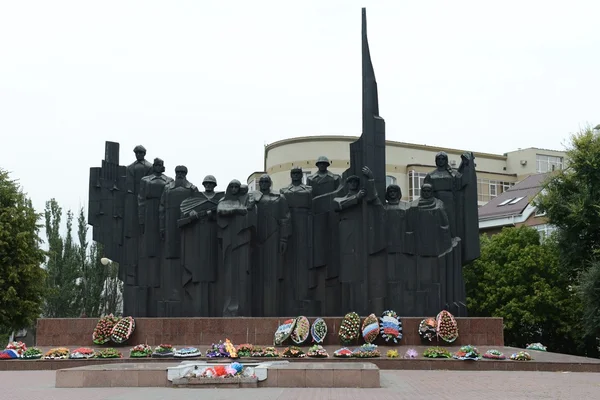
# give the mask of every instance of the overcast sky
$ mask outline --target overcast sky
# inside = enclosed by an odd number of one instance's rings
[[[100,166],[106,140],[121,142],[121,165],[134,161],[133,146],[143,144],[148,150],[147,159],[164,158],[168,176],[173,176],[176,164],[189,167],[188,179],[199,186],[204,175],[215,174],[222,191],[233,177],[244,181],[252,171],[262,170],[264,144],[291,137],[328,134],[360,135],[361,123],[361,6],[367,7],[369,42],[379,89],[380,114],[386,119],[387,138],[391,140],[496,153],[529,147],[563,149],[569,134],[588,124],[600,123],[600,1],[408,1],[328,0],[292,2],[280,1],[54,1],[1,0],[0,13],[0,166],[18,178],[40,212],[46,200],[54,196],[65,209],[87,206],[89,167]]]

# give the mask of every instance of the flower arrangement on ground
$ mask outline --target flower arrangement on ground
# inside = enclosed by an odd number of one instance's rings
[[[266,347],[254,346],[252,352],[251,356],[254,357],[269,357],[267,358],[279,357],[279,353],[275,347]]]
[[[230,357],[230,355],[227,350],[224,342],[220,341],[219,342],[215,344],[214,342],[211,347],[212,348],[207,349],[206,353],[206,357],[211,358],[217,358]]]
[[[536,343],[528,344],[526,348],[527,350],[546,351],[547,351],[547,347],[542,344],[538,342],[539,343]]]
[[[489,359],[500,360],[505,360],[506,358],[504,354],[498,350],[494,349],[490,349],[483,354],[483,358]]]
[[[96,355],[93,349],[86,347],[81,347],[74,350],[70,353],[69,358],[74,359],[87,359],[92,358]]]
[[[230,358],[234,359],[239,358],[237,351],[235,347],[232,343],[228,338],[226,338],[225,343],[225,349],[227,353],[228,353]]]
[[[290,335],[291,339],[295,344],[299,345],[305,342],[308,337],[310,333],[310,323],[308,319],[304,316],[299,316],[296,320],[295,326]]]
[[[402,324],[398,316],[395,311],[387,310],[382,313],[382,315],[380,319],[381,323],[380,328],[380,332],[385,341],[388,342],[391,340],[395,343],[398,343],[402,338]]]
[[[451,358],[452,356],[450,352],[446,349],[442,347],[434,346],[436,347],[430,347],[424,351],[423,356],[429,358]]]
[[[391,349],[387,351],[386,356],[389,358],[397,358],[399,357],[399,353],[398,350],[393,350]]]
[[[405,353],[404,358],[407,359],[414,359],[418,357],[418,353],[415,349],[411,348],[409,348]]]
[[[171,344],[161,344],[158,346],[156,346],[152,354],[152,357],[157,358],[161,358],[172,357],[174,356],[174,352],[175,350]]]
[[[339,331],[339,336],[342,343],[350,343],[357,339],[359,334],[360,326],[360,318],[357,313],[351,312],[346,314],[342,321]]]
[[[18,355],[17,351],[11,349],[5,350],[7,349],[0,351],[0,359],[7,359],[5,360],[12,359],[16,359],[20,358],[19,353]]]
[[[282,353],[282,357],[287,358],[301,358],[306,357],[306,355],[301,348],[300,348],[296,346],[291,346],[286,348],[285,348]]]
[[[352,357],[352,351],[345,347],[339,349],[334,352],[334,357],[343,358],[348,358]]]
[[[454,317],[447,310],[443,310],[436,316],[437,330],[437,335],[445,341],[449,343],[454,342],[458,337],[458,328],[457,323]]]
[[[252,354],[253,349],[253,345],[251,344],[241,344],[236,347],[236,350],[239,357],[250,357]]]
[[[379,323],[378,319],[375,314],[371,314],[364,319],[362,326],[362,334],[363,338],[366,343],[373,343],[379,334]]]
[[[317,318],[313,323],[311,329],[311,334],[313,342],[318,344],[323,343],[328,331],[326,322],[321,318]]]
[[[367,343],[357,348],[352,352],[352,356],[358,358],[371,358],[380,357],[380,353],[377,347],[377,345]]]
[[[142,358],[151,357],[152,355],[152,347],[146,344],[139,344],[130,349],[130,357],[133,358]]]
[[[510,357],[511,360],[520,361],[528,361],[532,360],[532,358],[530,354],[528,352],[524,351],[520,351],[516,353],[513,353]]]
[[[42,352],[39,348],[35,347],[31,347],[26,350],[23,354],[22,358],[25,359],[40,359],[42,356]]]
[[[53,348],[51,349],[45,354],[44,359],[66,359],[70,356],[69,355],[70,352],[68,348],[61,347],[59,348]]]
[[[419,335],[423,341],[427,341],[431,342],[433,338],[437,336],[437,323],[435,319],[431,317],[422,320],[419,325]]]
[[[14,342],[10,342],[6,347],[6,350],[14,350],[17,354],[20,359],[24,353],[27,349],[27,347],[23,342],[19,341],[12,341]]]
[[[475,346],[469,345],[465,345],[467,346],[462,346],[453,356],[453,358],[460,360],[477,360],[481,359],[481,356],[478,350]]]
[[[120,318],[116,317],[112,314],[110,314],[100,318],[94,330],[92,335],[93,343],[101,345],[107,343],[111,339],[112,331],[115,325],[119,322]]]
[[[98,352],[96,355],[97,358],[122,358],[122,353],[119,351],[113,348],[107,348]]]
[[[114,343],[121,344],[125,342],[130,338],[132,334],[135,329],[135,322],[133,318],[129,316],[123,318],[115,324],[112,330],[111,335],[111,339]]]
[[[308,357],[317,358],[326,358],[330,356],[328,354],[324,347],[320,345],[314,345],[309,348],[308,353],[307,352]]]
[[[296,323],[296,319],[289,319],[285,320],[283,324],[279,326],[274,335],[274,345],[280,345],[289,338],[294,328]]]
[[[184,347],[186,348],[177,349],[174,353],[174,357],[177,358],[190,358],[199,357],[202,355],[199,349],[198,349],[194,347]]]

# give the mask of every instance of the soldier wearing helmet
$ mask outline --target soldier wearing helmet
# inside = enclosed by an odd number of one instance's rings
[[[319,170],[314,174],[310,175],[307,180],[307,185],[312,187],[312,193],[314,197],[333,192],[339,188],[341,180],[339,175],[331,173],[327,168],[331,165],[329,159],[325,156],[319,156],[315,164]]]

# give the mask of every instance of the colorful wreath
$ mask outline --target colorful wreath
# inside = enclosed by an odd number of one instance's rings
[[[483,358],[489,359],[500,360],[505,360],[506,358],[504,354],[498,350],[494,349],[490,349],[483,354]]]
[[[209,358],[217,358],[230,357],[230,355],[228,351],[227,350],[226,344],[221,341],[217,342],[219,343],[212,343],[211,348],[207,349],[205,355]]]
[[[326,358],[329,356],[327,352],[323,346],[319,345],[314,345],[309,348],[308,353],[307,352],[308,357],[317,358]]]
[[[429,358],[451,358],[452,356],[450,352],[446,349],[442,347],[434,346],[436,347],[431,347],[427,349],[423,352],[423,356]]]
[[[253,349],[253,345],[251,344],[241,344],[236,347],[237,353],[239,357],[249,357],[252,355]]]
[[[94,330],[92,335],[93,343],[101,345],[107,343],[111,339],[112,331],[115,325],[119,322],[120,318],[116,317],[112,314],[110,314],[100,318]]]
[[[6,347],[6,350],[14,350],[17,354],[20,359],[24,353],[27,350],[27,346],[21,341],[12,341],[14,342],[10,342]]]
[[[520,361],[528,361],[532,360],[532,358],[530,354],[528,352],[524,351],[520,351],[516,353],[513,353],[510,357],[511,360]]]
[[[443,310],[436,316],[437,330],[437,335],[445,341],[449,343],[454,342],[458,337],[458,328],[457,323],[453,316],[447,310]]]
[[[23,359],[40,359],[42,356],[42,352],[39,348],[35,347],[31,347],[26,350],[23,354]]]
[[[402,324],[398,316],[395,311],[389,310],[385,310],[380,318],[381,324],[380,331],[381,335],[388,343],[392,339],[394,343],[398,343],[402,338]]]
[[[366,343],[373,343],[379,334],[379,326],[378,319],[375,314],[371,314],[364,319],[362,326],[362,334],[363,338]]]
[[[51,349],[45,354],[44,359],[66,359],[70,356],[69,355],[70,352],[68,348],[61,347],[59,348],[53,348]]]
[[[152,357],[157,358],[163,358],[172,357],[174,356],[174,352],[175,350],[171,344],[161,344],[158,346],[156,346],[152,354]]]
[[[98,352],[96,355],[97,358],[122,358],[122,353],[117,350],[113,348],[107,348]]]
[[[189,358],[198,357],[202,356],[201,351],[194,347],[185,347],[187,348],[182,348],[175,351],[174,353],[174,357],[177,358]]]
[[[0,351],[0,359],[7,359],[5,360],[12,359],[16,359],[20,358],[20,357],[16,350],[8,349],[9,350],[4,350]]]
[[[93,349],[86,347],[81,347],[74,350],[70,353],[69,358],[74,359],[86,359],[93,358],[95,357],[95,353]]]
[[[282,353],[282,357],[287,358],[301,358],[306,357],[306,355],[301,348],[300,348],[296,346],[291,346],[286,348],[285,348]]]
[[[130,357],[133,358],[142,358],[151,357],[152,355],[152,350],[151,346],[144,344],[139,344],[130,349]]]
[[[352,357],[352,351],[345,347],[339,349],[334,352],[334,357],[343,358],[348,358]]]
[[[351,312],[346,314],[340,326],[339,332],[339,336],[342,343],[350,343],[358,338],[360,327],[360,318],[356,312]]]
[[[547,347],[542,344],[538,342],[539,343],[536,343],[528,344],[526,348],[527,350],[546,351],[547,351]]]
[[[275,347],[266,347],[254,346],[252,350],[252,352],[251,356],[254,357],[266,357],[270,358],[279,357],[279,353]]]
[[[318,344],[323,343],[328,331],[326,322],[321,318],[317,318],[313,323],[311,329],[311,334],[313,342]]]
[[[295,326],[290,335],[291,339],[295,344],[299,345],[305,342],[308,337],[310,333],[310,323],[308,319],[304,316],[299,316],[296,320]]]
[[[460,347],[459,351],[455,352],[453,356],[453,358],[460,360],[477,360],[481,359],[481,356],[477,348],[471,345],[468,345]]]
[[[431,342],[433,338],[437,336],[437,323],[435,319],[430,317],[422,320],[419,325],[419,335],[423,341],[427,340]]]
[[[132,334],[135,329],[135,322],[133,318],[129,316],[123,318],[113,327],[111,335],[111,339],[114,343],[121,344],[125,342],[130,338]]]
[[[294,328],[296,323],[296,319],[287,319],[283,324],[279,326],[275,333],[274,338],[274,343],[276,346],[280,345],[289,338]]]
[[[357,348],[352,352],[352,356],[358,358],[369,358],[380,357],[380,353],[377,347],[377,345],[366,343],[368,344],[363,344],[362,346]]]

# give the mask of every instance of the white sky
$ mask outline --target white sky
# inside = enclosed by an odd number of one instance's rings
[[[561,149],[571,133],[588,123],[598,123],[600,83],[600,1],[408,1],[328,0],[292,2],[280,1],[54,1],[0,0],[0,165],[18,178],[40,212],[52,196],[66,209],[87,206],[89,167],[100,166],[106,140],[121,142],[121,165],[134,161],[133,146],[143,144],[148,150],[147,158],[163,157],[170,177],[179,163],[189,167],[188,179],[199,186],[204,175],[215,174],[221,191],[233,177],[244,181],[251,172],[263,169],[263,145],[289,137],[325,134],[360,135],[361,123],[360,7],[367,7],[369,43],[379,89],[380,113],[386,119],[387,139],[495,153],[530,147]]]

